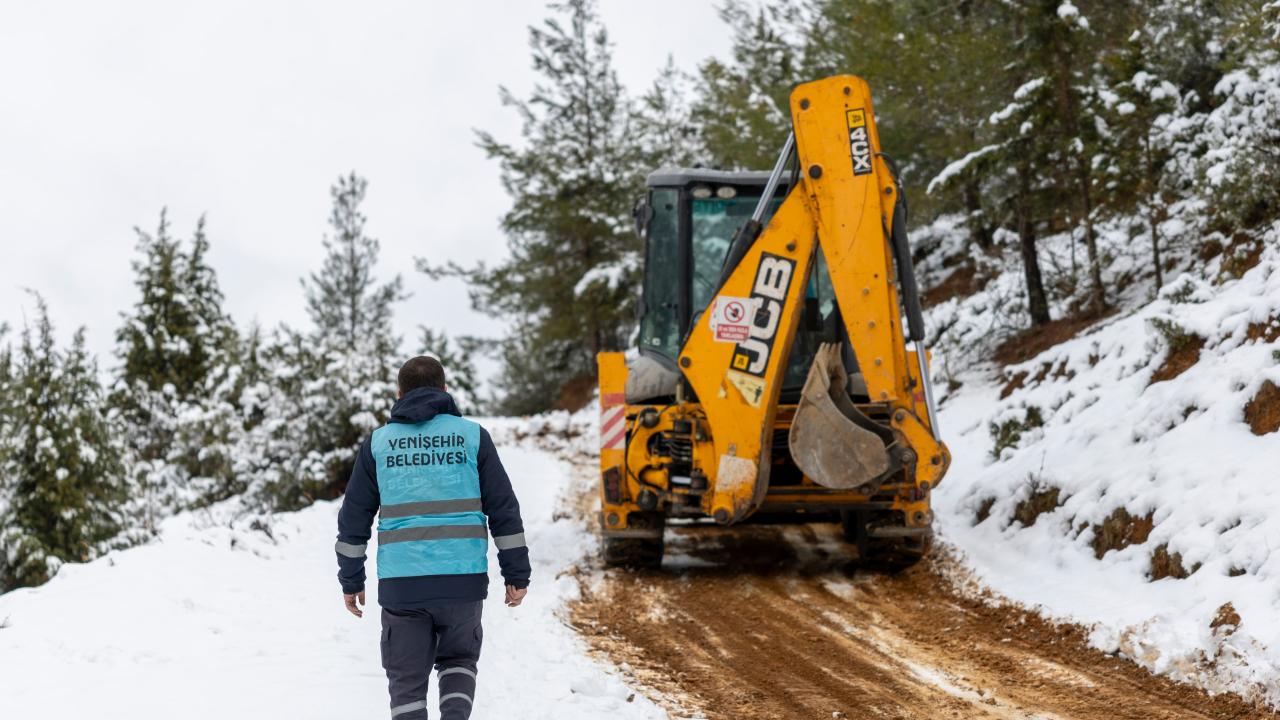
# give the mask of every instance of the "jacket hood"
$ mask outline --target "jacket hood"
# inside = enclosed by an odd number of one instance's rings
[[[424,422],[442,414],[462,416],[452,396],[443,390],[432,388],[417,388],[407,393],[395,403],[391,411],[390,422],[413,424]]]

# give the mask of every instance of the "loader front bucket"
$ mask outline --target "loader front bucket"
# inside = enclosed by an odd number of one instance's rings
[[[825,343],[818,350],[803,387],[802,393],[789,433],[789,447],[794,463],[814,482],[831,489],[860,489],[871,492],[879,487],[875,481],[889,470],[890,460],[884,443],[878,434],[867,428],[875,426],[874,421],[862,414],[853,404],[846,389],[848,378],[841,356],[841,346],[836,343]]]

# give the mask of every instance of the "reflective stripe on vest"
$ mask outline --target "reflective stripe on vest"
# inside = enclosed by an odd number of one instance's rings
[[[378,577],[387,578],[487,572],[487,531],[481,503],[477,460],[480,432],[477,424],[456,416],[444,415],[416,424],[391,423],[374,431],[371,442],[381,503],[378,530]]]

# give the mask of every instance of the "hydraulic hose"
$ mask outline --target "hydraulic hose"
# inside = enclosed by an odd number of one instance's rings
[[[751,218],[740,227],[733,237],[726,255],[716,287],[717,293],[740,263],[763,230],[763,216],[776,191],[788,161],[794,149],[795,139],[794,133],[789,133],[783,148],[770,175]]]
[[[881,153],[891,171],[897,194],[897,199],[894,206],[890,239],[896,267],[899,285],[907,318],[909,338],[914,346],[930,428],[935,439],[941,438],[937,419],[931,379],[928,366],[922,305],[906,228],[907,210],[905,197],[895,164],[890,157]]]

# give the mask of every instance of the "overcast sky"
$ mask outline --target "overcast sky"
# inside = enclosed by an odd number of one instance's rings
[[[136,300],[129,262],[134,258],[135,226],[154,229],[161,208],[168,206],[174,234],[186,238],[200,214],[207,214],[211,253],[230,311],[238,323],[306,323],[298,279],[319,265],[329,205],[328,188],[340,173],[354,169],[368,178],[368,231],[382,242],[381,273],[401,272],[413,297],[397,309],[397,328],[409,339],[423,323],[456,333],[500,334],[501,321],[472,313],[460,282],[432,283],[413,269],[413,258],[498,261],[506,252],[497,221],[508,205],[493,164],[474,145],[472,128],[484,128],[512,141],[520,136],[516,115],[497,101],[500,83],[523,95],[533,84],[526,29],[547,15],[545,4],[529,0],[497,2],[265,2],[261,0],[82,2],[0,1],[0,320],[20,329],[33,304],[22,288],[43,292],[64,340],[79,325],[87,326],[90,347],[109,368],[119,314]],[[601,11],[615,45],[616,66],[623,81],[635,94],[647,87],[669,53],[682,68],[693,69],[709,55],[726,55],[730,40],[711,0],[601,0]]]

